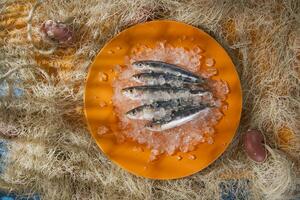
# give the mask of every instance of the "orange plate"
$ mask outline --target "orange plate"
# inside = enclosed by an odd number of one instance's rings
[[[136,175],[154,179],[173,179],[187,176],[197,172],[205,168],[220,156],[225,150],[230,143],[234,136],[239,123],[242,106],[242,99],[241,88],[239,78],[234,66],[230,58],[224,49],[209,35],[203,31],[192,26],[178,22],[166,20],[162,21],[152,21],[136,25],[123,31],[106,44],[97,56],[90,67],[87,79],[85,91],[85,114],[89,128],[97,144],[108,157],[119,166]],[[117,130],[117,120],[111,103],[111,99],[113,92],[112,83],[115,76],[113,70],[116,65],[124,65],[125,57],[130,55],[133,47],[140,44],[146,45],[153,48],[158,41],[164,41],[176,47],[192,48],[195,44],[205,50],[205,56],[214,58],[216,62],[215,66],[218,70],[218,74],[215,78],[220,78],[226,81],[229,85],[230,93],[227,98],[228,110],[224,112],[225,116],[221,120],[216,127],[216,132],[213,144],[200,144],[195,151],[187,153],[178,153],[173,156],[168,156],[164,155],[154,162],[148,163],[150,150],[145,147],[134,142],[129,141],[121,144],[117,143],[116,139],[111,131],[102,136],[97,135],[97,129],[100,125],[104,125],[113,130]],[[109,76],[107,81],[100,81],[99,76],[100,73],[105,73]],[[99,106],[99,101],[108,103],[108,106],[103,107]],[[189,159],[191,155],[196,155],[196,160]],[[179,155],[182,159],[178,160]]]

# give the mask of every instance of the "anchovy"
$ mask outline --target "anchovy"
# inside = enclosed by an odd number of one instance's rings
[[[193,120],[199,116],[202,112],[203,111],[209,109],[210,106],[202,104],[201,104],[197,106],[188,106],[173,112],[173,113],[169,115],[159,119],[155,119],[153,120],[144,127],[147,129],[153,131],[162,131],[180,126],[181,125]]]
[[[136,69],[142,71],[148,71],[168,73],[178,76],[181,76],[187,78],[191,80],[199,83],[203,83],[204,81],[204,79],[193,73],[183,69],[176,65],[159,61],[147,60],[143,60],[141,61],[137,61],[132,63],[132,66]]]
[[[165,101],[156,101],[150,104],[145,104],[128,111],[126,114],[128,118],[132,119],[151,120],[155,118],[162,117],[170,113],[170,112],[180,108],[180,107],[190,105],[194,105],[196,101],[194,99],[190,98],[186,99],[187,98],[180,98],[176,99],[173,99]]]
[[[189,97],[202,96],[211,93],[206,90],[200,88],[198,89],[192,89],[188,87],[173,87],[169,85],[145,85],[143,86],[136,86],[124,88],[122,90],[122,94],[133,100],[166,100],[176,98],[185,98]]]
[[[149,73],[141,73],[133,75],[133,79],[137,82],[146,84],[155,85],[159,85],[168,84],[178,86],[180,86],[188,84],[200,84],[199,80],[195,80],[181,76],[177,76],[169,73],[157,72],[151,72]]]

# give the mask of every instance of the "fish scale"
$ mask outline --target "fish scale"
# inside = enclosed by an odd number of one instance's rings
[[[134,100],[166,100],[176,98],[184,98],[200,96],[201,96],[209,94],[211,93],[201,88],[197,89],[193,89],[188,87],[175,87],[168,85],[145,85],[141,86],[136,86],[124,88],[122,90],[123,95],[124,95]]]
[[[137,70],[143,71],[144,70],[148,71],[157,72],[169,73],[173,75],[178,76],[184,77],[193,81],[197,82],[202,83],[205,81],[204,78],[201,77],[189,71],[183,69],[178,66],[173,64],[167,63],[160,61],[147,60],[143,60],[141,61],[137,61],[132,63],[132,66]]]
[[[152,85],[159,85],[168,84],[177,86],[181,86],[190,84],[195,85],[199,85],[204,81],[196,80],[192,80],[192,79],[167,73],[159,72],[149,72],[145,73],[141,73],[133,75],[133,80],[135,80],[137,82]]]
[[[201,104],[197,106],[187,106],[172,112],[171,114],[159,119],[155,119],[148,123],[145,127],[147,129],[153,131],[162,131],[180,126],[181,125],[193,120],[199,116],[203,111],[208,109],[211,107],[210,106],[202,104]]]
[[[127,117],[131,119],[150,120],[157,117],[162,117],[175,110],[181,107],[189,105],[194,105],[196,100],[192,99],[178,98],[180,99],[173,99],[165,101],[156,101],[150,104],[145,104],[137,107],[131,110],[126,113]]]

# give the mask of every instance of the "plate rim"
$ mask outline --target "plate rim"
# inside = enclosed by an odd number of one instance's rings
[[[138,177],[150,179],[155,180],[174,180],[190,176],[200,172],[206,169],[222,156],[228,149],[237,135],[237,132],[240,126],[243,108],[243,95],[241,81],[240,76],[236,68],[236,66],[226,48],[223,47],[220,42],[215,39],[212,35],[205,31],[201,28],[182,22],[174,20],[166,19],[148,21],[136,24],[124,29],[105,42],[105,43],[94,57],[92,62],[89,65],[88,72],[85,77],[84,85],[83,106],[85,119],[88,129],[89,133],[98,147],[109,161],[113,163],[131,174],[133,174]],[[190,173],[180,176],[169,178],[161,178],[145,176],[137,173],[136,172],[125,167],[109,157],[98,143],[92,132],[92,129],[88,121],[87,111],[86,107],[86,103],[87,97],[86,98],[87,83],[91,74],[91,69],[96,61],[96,59],[112,41],[125,31],[127,31],[134,28],[135,26],[149,24],[154,23],[158,23],[156,22],[177,23],[183,25],[188,26],[206,34],[220,47],[224,50],[225,53],[228,57],[233,66],[234,71],[236,75],[236,80],[238,80],[238,86],[240,94],[239,104],[239,115],[237,119],[237,125],[232,136],[226,145],[223,151],[220,153],[213,159],[203,168],[197,171],[194,171]]]

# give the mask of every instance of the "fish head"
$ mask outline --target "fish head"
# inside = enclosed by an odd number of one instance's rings
[[[133,88],[132,87],[128,87],[128,88],[121,89],[123,90],[121,91],[123,95],[132,99],[137,99],[139,96],[138,92]]]
[[[137,61],[137,62],[132,63],[133,68],[137,69],[138,70],[148,70],[149,68],[149,66],[143,63]]]
[[[162,131],[161,126],[159,123],[155,123],[151,122],[147,124],[146,123],[145,128],[148,130],[158,132],[158,131]]]
[[[141,74],[134,74],[132,77],[134,81],[138,82],[142,82],[141,78],[142,80]]]
[[[142,116],[140,116],[140,111],[139,113],[137,109],[131,109],[133,110],[128,110],[130,111],[126,112],[126,116],[131,119],[138,119]]]

